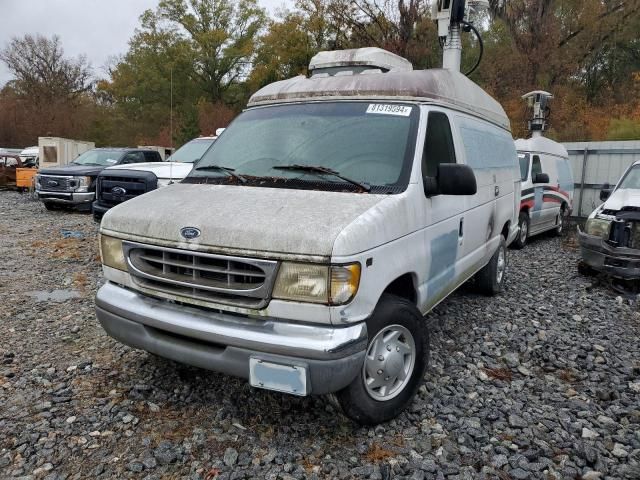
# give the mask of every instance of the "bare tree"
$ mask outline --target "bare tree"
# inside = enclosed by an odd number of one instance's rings
[[[85,92],[89,91],[92,86],[92,74],[91,67],[84,55],[77,58],[65,58],[59,36],[49,38],[39,35],[32,36],[28,34],[21,38],[14,37],[0,53],[0,58],[6,65],[15,78],[11,85],[18,94],[29,98],[36,104],[43,104],[55,102],[72,102]]]

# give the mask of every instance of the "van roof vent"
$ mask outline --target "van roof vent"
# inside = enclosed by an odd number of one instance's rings
[[[309,68],[312,78],[321,74],[327,74],[331,76],[338,74],[343,75],[364,73],[397,72],[404,72],[413,70],[412,63],[402,57],[382,49],[374,47],[333,51],[322,51],[315,55],[310,61]]]

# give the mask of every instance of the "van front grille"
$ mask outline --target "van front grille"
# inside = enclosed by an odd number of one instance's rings
[[[263,308],[269,302],[277,266],[276,261],[202,253],[194,251],[139,244],[130,242],[123,242],[129,269],[134,281],[142,287],[162,293],[191,298],[200,301],[206,301],[250,308]]]

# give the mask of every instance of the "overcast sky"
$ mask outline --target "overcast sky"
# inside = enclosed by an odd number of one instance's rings
[[[157,7],[158,0],[0,0],[0,48],[4,48],[12,37],[38,33],[49,37],[55,34],[59,35],[66,55],[71,56],[86,55],[98,76],[104,76],[104,66],[109,57],[125,53],[130,39],[139,23],[138,18],[143,11]],[[292,0],[259,0],[257,1],[271,13],[283,6],[293,4]],[[0,62],[0,87],[12,78],[3,62]]]

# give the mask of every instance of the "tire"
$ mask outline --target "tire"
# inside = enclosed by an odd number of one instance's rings
[[[517,249],[522,249],[527,244],[529,236],[530,219],[526,212],[520,212],[518,220],[519,231],[516,239],[512,242],[512,246]]]
[[[581,260],[578,264],[577,267],[578,273],[583,276],[589,277],[593,277],[598,275],[599,272],[585,262]]]
[[[552,231],[552,235],[560,237],[561,237],[564,230],[565,215],[565,209],[564,205],[563,205],[560,210],[558,218],[558,222],[556,226]]]
[[[44,202],[44,205],[46,209],[50,211],[57,210],[57,206],[52,202]]]
[[[411,302],[395,295],[383,294],[373,314],[367,322],[369,337],[366,356],[361,370],[352,383],[336,394],[337,400],[346,416],[360,424],[375,425],[395,418],[409,405],[422,381],[427,367],[429,354],[429,332],[423,316]],[[366,386],[367,379],[372,385],[377,375],[388,373],[392,369],[391,377],[403,369],[406,375],[404,379],[397,377],[385,383],[385,377],[379,377],[383,386]]]
[[[498,248],[487,265],[480,270],[476,275],[476,280],[477,286],[480,292],[490,296],[496,295],[502,291],[507,271],[507,252],[505,239],[501,235],[500,243]]]

